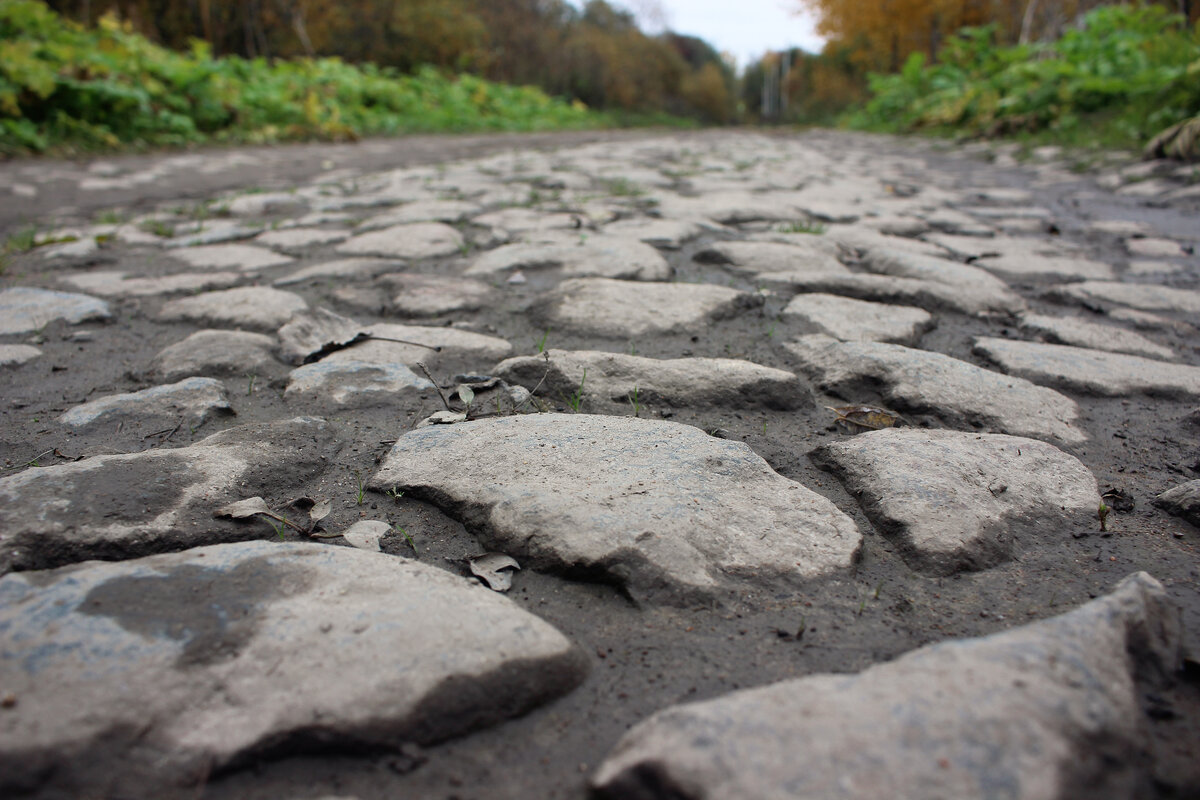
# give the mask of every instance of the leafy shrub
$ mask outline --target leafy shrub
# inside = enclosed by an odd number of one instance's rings
[[[352,139],[366,135],[412,132],[501,130],[514,131],[593,127],[609,124],[609,119],[576,104],[553,100],[537,89],[502,85],[466,75],[454,79],[428,67],[409,75],[367,64],[352,67],[335,58],[269,61],[231,57],[214,59],[206,43],[195,41],[189,54],[160,48],[108,15],[92,30],[65,20],[34,0],[0,1],[0,153],[13,154],[60,149],[93,150],[128,146],[175,146],[206,141],[258,143],[302,139]]]

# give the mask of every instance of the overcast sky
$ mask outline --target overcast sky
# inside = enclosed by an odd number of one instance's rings
[[[644,29],[656,33],[653,9],[660,7],[665,14],[667,26],[676,32],[698,36],[706,40],[719,50],[733,53],[742,67],[768,50],[779,50],[797,46],[818,53],[824,42],[815,33],[813,19],[808,14],[796,15],[801,0],[616,0],[613,5],[623,5],[637,13]]]

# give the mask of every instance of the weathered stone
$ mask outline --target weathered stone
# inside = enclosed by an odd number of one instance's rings
[[[377,490],[398,487],[411,496],[429,500],[463,522],[487,548],[515,556],[523,565],[587,575],[621,583],[636,600],[670,602],[711,595],[737,583],[763,588],[775,583],[795,584],[848,569],[860,553],[861,537],[853,522],[822,497],[777,474],[745,444],[716,439],[691,426],[627,417],[537,414],[427,427],[403,435],[369,485]]]
[[[264,232],[255,238],[254,243],[287,253],[299,253],[309,248],[341,242],[349,237],[349,233],[344,231],[316,228],[291,228]]]
[[[266,335],[240,331],[202,330],[192,334],[185,339],[160,351],[152,363],[152,373],[167,382],[193,376],[207,376],[240,377],[269,374],[280,366],[273,354],[276,340]]]
[[[915,306],[932,311],[952,310],[970,314],[979,313],[987,307],[982,297],[933,281],[858,273],[803,273],[781,272],[777,273],[759,273],[754,279],[764,286],[804,293],[813,292],[833,294],[868,301]]]
[[[160,426],[170,422],[178,422],[196,428],[214,415],[233,415],[224,384],[212,378],[194,377],[173,384],[156,386],[142,391],[107,396],[73,407],[59,417],[59,422],[75,429],[93,428],[98,425],[123,425],[127,423],[132,427]]]
[[[169,250],[211,248],[218,253],[221,249],[213,246],[250,238],[261,232],[261,226],[244,224],[236,221],[222,220],[189,223],[172,220],[173,233],[171,237],[160,242],[161,247]],[[246,262],[253,265],[257,257],[248,252],[250,259]],[[249,251],[261,250],[250,246]],[[228,258],[236,251],[230,249]],[[223,264],[220,266],[234,266],[231,264]],[[217,254],[218,259],[223,258]]]
[[[363,221],[356,229],[361,232],[371,231],[403,224],[426,222],[437,222],[453,224],[479,213],[481,207],[477,203],[458,200],[441,200],[443,201],[414,202],[371,217]]]
[[[440,257],[459,254],[465,245],[462,236],[455,228],[435,222],[405,224],[355,236],[337,247],[338,252],[350,255],[369,255],[416,260]]]
[[[1041,278],[1111,279],[1116,273],[1110,265],[1084,258],[1068,256],[1055,256],[1030,253],[1019,255],[1004,255],[980,258],[973,263],[991,272],[1012,278]]]
[[[902,413],[929,414],[957,427],[977,427],[1001,433],[1039,438],[1054,438],[1073,444],[1087,440],[1086,434],[1072,424],[1081,416],[1077,404],[1060,393],[1019,378],[996,373],[946,355],[885,343],[841,342],[823,335],[808,335],[784,346],[799,360],[804,370],[817,381],[820,389],[854,402],[863,402],[862,390],[879,391],[885,404]]]
[[[994,235],[994,230],[991,226],[981,223],[968,214],[952,209],[943,208],[921,216],[930,227],[948,234],[963,236],[988,237]]]
[[[1146,238],[1133,238],[1125,240],[1125,246],[1131,255],[1146,258],[1182,258],[1189,254],[1184,251],[1180,242],[1169,239],[1153,237]]]
[[[1164,261],[1150,260],[1132,260],[1128,265],[1124,275],[1131,276],[1144,276],[1148,275],[1161,276],[1177,275],[1186,271],[1186,267],[1182,264]]]
[[[330,279],[347,279],[370,278],[394,270],[403,268],[406,264],[399,260],[367,258],[352,258],[325,262],[305,267],[273,282],[273,286],[284,286]]]
[[[42,352],[39,348],[29,345],[0,345],[0,367],[17,366],[28,362],[40,356]]]
[[[1159,582],[1142,572],[1120,582],[1112,593],[1067,614],[988,637],[935,644],[853,675],[814,675],[661,711],[626,734],[591,779],[600,797],[627,800],[669,797],[684,800],[727,798],[925,798],[1049,800],[1094,797],[1133,799],[1148,781],[1142,756],[1147,732],[1134,673],[1169,674],[1179,664],[1180,632],[1178,614]]]
[[[543,232],[556,230],[579,229],[584,219],[581,215],[562,212],[548,212],[533,208],[510,207],[476,216],[471,222],[476,225],[498,228],[515,233],[523,233],[535,231]]]
[[[673,250],[678,249],[688,242],[703,234],[705,227],[698,222],[676,219],[660,219],[644,218],[626,219],[611,223],[603,227],[606,233],[620,237],[634,239],[658,248]]]
[[[476,276],[489,275],[517,270],[552,269],[566,277],[597,277],[652,281],[667,280],[672,274],[671,267],[656,249],[635,239],[603,234],[584,234],[572,232],[559,235],[542,234],[534,241],[506,245],[481,254],[463,274]]]
[[[177,299],[164,304],[158,315],[159,321],[195,321],[210,324],[274,331],[287,322],[296,314],[307,309],[307,303],[298,295],[278,289],[262,287],[244,287],[205,293],[191,297]]]
[[[502,339],[448,327],[412,326],[381,323],[366,328],[366,332],[377,338],[361,342],[326,356],[321,363],[336,362],[364,362],[376,364],[398,364],[415,365],[418,361],[435,364],[444,358],[463,358],[493,362],[508,356],[512,350],[511,344]]]
[[[731,225],[759,221],[793,221],[803,214],[793,203],[783,203],[769,195],[735,190],[708,193],[697,197],[684,197],[671,193],[655,196],[659,200],[658,209],[665,217],[687,219],[706,218],[718,223]]]
[[[101,300],[87,295],[21,287],[0,290],[0,334],[17,334],[35,331],[54,321],[61,319],[73,324],[89,321],[109,320],[112,316],[108,304]]]
[[[1133,354],[1163,359],[1172,359],[1176,356],[1173,350],[1158,344],[1139,334],[1112,326],[1091,322],[1075,317],[1057,317],[1027,313],[1020,316],[1022,330],[1040,335],[1051,343]]]
[[[434,389],[433,384],[424,378],[419,377],[402,363],[374,363],[355,361],[333,361],[327,360],[299,367],[292,371],[285,395],[289,399],[305,398],[331,401],[334,406],[342,408],[361,408],[391,404],[399,394]]]
[[[730,317],[746,309],[762,306],[764,296],[708,284],[648,283],[597,278],[569,279],[543,295],[530,311],[550,325],[566,327],[577,333],[626,338],[696,329],[710,321]]]
[[[329,352],[333,352],[364,336],[368,327],[323,308],[317,308],[309,312],[297,315],[289,322],[279,329],[280,355],[287,363],[299,365],[318,360]]]
[[[1138,284],[1110,281],[1086,281],[1057,288],[1057,292],[1084,302],[1104,301],[1149,311],[1172,311],[1200,315],[1200,291],[1189,290],[1149,284]]]
[[[936,574],[985,569],[1012,558],[1031,543],[1066,536],[1073,527],[1085,530],[1094,527],[1100,499],[1094,476],[1079,460],[1044,442],[1019,437],[940,430],[892,429],[869,432],[816,450],[810,456],[817,464],[837,475],[850,493],[859,500],[872,523],[884,534],[897,539],[907,561],[917,569]]]
[[[94,271],[82,274],[65,276],[61,280],[74,288],[104,296],[145,296],[231,287],[244,279],[244,275],[232,272],[181,273],[157,277],[126,277],[128,273],[121,271]]]
[[[416,317],[437,316],[458,311],[472,311],[480,309],[496,301],[498,295],[488,284],[469,279],[437,276],[412,273],[392,273],[382,277],[379,282],[398,292],[392,299],[391,304],[394,312],[401,316]]]
[[[876,341],[912,344],[935,325],[932,315],[919,308],[876,303],[817,293],[797,295],[784,309],[781,315],[786,319],[797,319],[815,328],[814,332],[827,334],[843,341]]]
[[[792,373],[740,360],[703,358],[655,359],[608,352],[547,350],[543,355],[512,358],[500,363],[491,374],[530,389],[540,386],[542,395],[552,398],[568,397],[579,391],[585,403],[598,399],[627,405],[636,399],[639,404],[661,403],[673,406],[724,406],[736,408],[759,407],[794,409],[812,405],[807,387]]]
[[[1200,367],[1187,366],[1130,355],[1070,346],[984,337],[975,340],[974,352],[989,359],[1011,374],[1017,374],[1042,383],[1101,396],[1124,396],[1137,393],[1184,399],[1200,396]]]
[[[18,703],[6,710],[0,736],[0,791],[61,797],[86,795],[102,784],[113,797],[165,797],[202,787],[209,772],[296,750],[427,745],[517,716],[574,688],[585,674],[586,664],[560,632],[493,592],[435,567],[351,548],[305,543],[252,543],[214,546],[116,564],[96,563],[43,573],[9,575],[0,582],[0,681]]]
[[[1186,520],[1196,526],[1200,526],[1200,480],[1194,480],[1175,487],[1161,494],[1153,501],[1155,505],[1161,507],[1169,512]]]
[[[240,195],[229,200],[225,206],[231,214],[238,216],[258,216],[275,213],[294,213],[304,210],[307,206],[306,199],[296,194],[280,192],[270,193],[262,192],[260,193]]]
[[[971,308],[975,313],[994,312],[1010,313],[1023,308],[1024,302],[1001,280],[979,268],[939,258],[929,257],[903,251],[877,248],[868,250],[863,258],[863,266],[875,273],[897,277],[915,279],[941,284],[952,289],[962,306]]]
[[[236,269],[244,272],[255,271],[290,263],[294,260],[287,256],[278,254],[263,248],[246,245],[214,245],[212,246],[183,247],[171,251],[171,256],[196,268],[227,269]]]
[[[0,480],[0,571],[42,569],[94,558],[129,558],[209,544],[266,537],[275,534],[267,525],[239,524],[213,518],[214,510],[227,503],[253,496],[292,498],[299,486],[328,469],[340,446],[324,420],[299,418],[272,423],[244,425],[214,434],[187,448],[151,450],[132,454],[93,456],[74,463],[30,469]]]
[[[694,258],[699,262],[719,264],[735,271],[755,273],[772,272],[835,274],[850,274],[849,270],[838,261],[838,247],[836,243],[819,237],[796,237],[796,242],[787,244],[772,242],[720,242],[698,252]]]

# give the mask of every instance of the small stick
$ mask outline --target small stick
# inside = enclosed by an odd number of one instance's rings
[[[435,379],[433,377],[426,366],[423,362],[417,361],[416,365],[425,375],[429,381],[433,384],[447,411],[453,412],[448,400]]]
[[[531,401],[547,378],[552,368],[548,367],[547,370],[540,381],[530,393],[529,397],[516,408],[522,408]]]
[[[441,352],[442,346],[433,346],[406,340],[401,339],[378,336],[374,334],[368,334],[369,339],[402,344],[419,347],[431,350],[435,352]]]
[[[56,452],[57,448],[53,448],[37,455],[25,463],[15,466],[6,468],[6,471],[21,469],[32,466],[43,456]]]

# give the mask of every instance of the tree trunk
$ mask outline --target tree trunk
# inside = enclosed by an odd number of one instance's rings
[[[1031,39],[1033,24],[1036,15],[1038,4],[1038,0],[1028,0],[1023,18],[1019,42],[1021,44],[1028,44]]]
[[[292,6],[290,15],[292,26],[297,35],[308,58],[315,58],[315,52],[310,38],[307,32],[304,17],[304,12],[301,4],[298,2]]]

